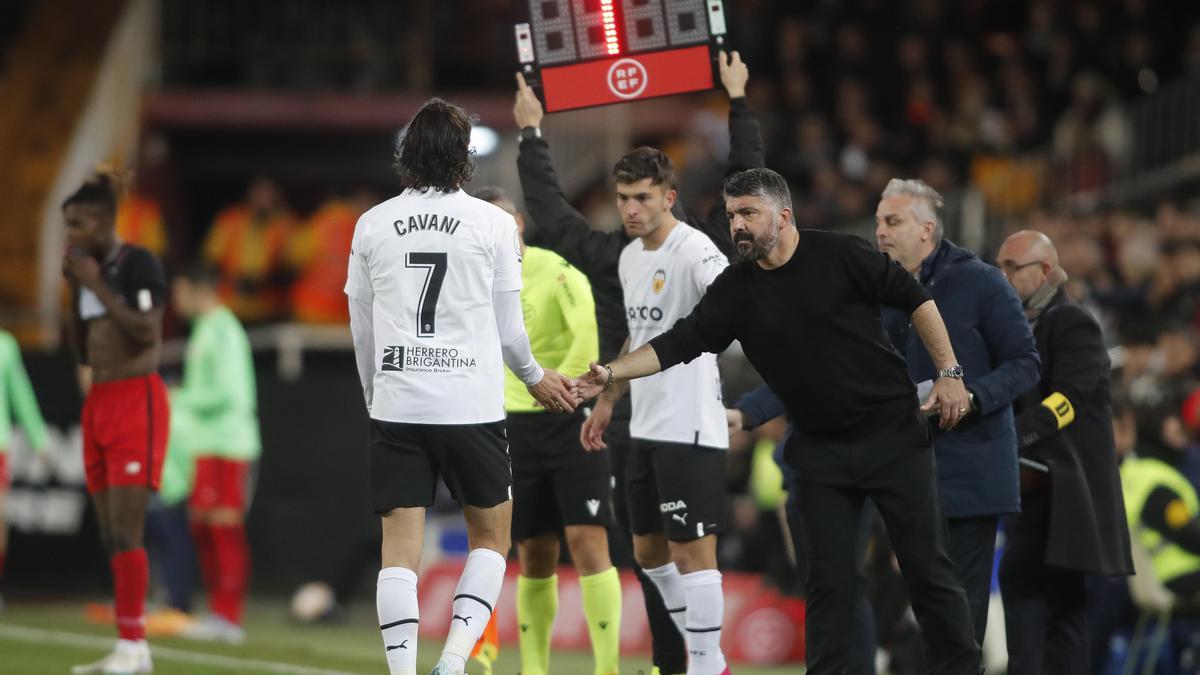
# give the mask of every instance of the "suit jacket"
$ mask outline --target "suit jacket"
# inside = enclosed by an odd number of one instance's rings
[[[1040,383],[1017,402],[1016,425],[1021,455],[1046,464],[1051,470],[1051,512],[1045,562],[1050,565],[1104,575],[1124,575],[1134,573],[1129,534],[1114,447],[1109,375],[1110,364],[1098,323],[1084,308],[1072,301],[1061,288],[1034,324],[1034,333],[1043,365]]]

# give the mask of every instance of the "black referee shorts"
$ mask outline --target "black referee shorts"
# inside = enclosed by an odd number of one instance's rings
[[[571,414],[545,413],[510,413],[507,418],[513,477],[513,506],[512,539],[518,541],[545,534],[562,532],[563,527],[573,525],[593,525],[605,527],[612,522],[612,479],[609,453],[607,449],[595,452],[586,452],[578,441],[584,417],[581,410]]]
[[[655,441],[633,438],[626,466],[626,486],[631,532],[636,535],[663,533],[670,541],[685,542],[724,532],[727,526],[725,478],[727,457],[727,450],[690,444]]]
[[[460,506],[487,508],[501,504],[512,497],[512,482],[504,420],[482,424],[460,425],[416,424],[380,421],[371,419],[368,438],[371,499],[375,513],[383,515],[395,508],[428,507],[433,504],[437,480],[440,476]]]

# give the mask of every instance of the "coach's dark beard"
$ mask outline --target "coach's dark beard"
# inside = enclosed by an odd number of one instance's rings
[[[736,252],[736,261],[741,262],[753,262],[765,259],[779,241],[780,229],[776,223],[773,223],[761,237],[755,237],[752,233],[745,231],[736,233],[733,238]]]

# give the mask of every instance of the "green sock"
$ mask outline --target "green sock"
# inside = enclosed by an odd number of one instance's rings
[[[607,570],[593,575],[580,577],[583,604],[594,654],[596,675],[614,675],[618,672],[622,591],[618,572],[613,566]]]
[[[522,575],[518,577],[517,592],[517,613],[520,631],[519,636],[522,675],[547,675],[551,642],[551,632],[558,605],[557,586],[557,575],[542,579],[529,578]]]

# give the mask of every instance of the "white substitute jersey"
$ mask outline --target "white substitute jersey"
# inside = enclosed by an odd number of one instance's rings
[[[504,419],[504,369],[492,293],[521,290],[521,255],[515,219],[499,208],[460,191],[448,193],[407,190],[367,211],[359,220],[354,233],[346,289],[348,295],[372,303],[374,359],[373,392],[369,415],[380,421],[434,424],[479,424]]]
[[[705,234],[683,223],[678,223],[660,248],[653,251],[646,250],[641,239],[634,239],[622,252],[619,263],[619,274],[625,301],[631,352],[672,327],[676,321],[687,316],[698,303],[709,285],[728,264],[727,259]],[[688,364],[681,364],[652,376],[631,381],[632,411],[630,436],[641,439],[692,444],[728,449],[728,434],[716,356],[707,352]]]

